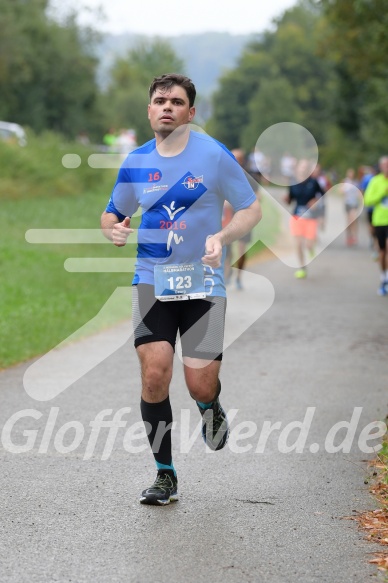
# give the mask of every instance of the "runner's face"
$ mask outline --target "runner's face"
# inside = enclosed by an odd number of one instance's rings
[[[382,173],[386,176],[388,176],[388,156],[387,158],[383,158],[380,162],[380,169]]]
[[[185,89],[179,86],[174,86],[167,92],[162,89],[157,89],[152,96],[150,104],[148,106],[148,116],[151,127],[154,132],[167,135],[171,133],[178,127],[184,124],[188,124],[193,119],[195,112],[195,108],[189,106],[189,101]]]

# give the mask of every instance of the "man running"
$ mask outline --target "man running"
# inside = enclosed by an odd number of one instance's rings
[[[302,159],[297,163],[296,170],[296,177],[297,183],[290,185],[288,195],[285,200],[289,204],[294,203],[293,215],[290,222],[290,230],[296,241],[297,253],[300,264],[300,268],[294,274],[296,278],[302,279],[307,277],[307,273],[305,251],[309,253],[310,257],[313,257],[315,253],[314,247],[317,239],[317,229],[318,221],[314,213],[312,208],[317,202],[324,195],[324,191],[316,179],[311,176],[311,162],[306,159]]]
[[[203,418],[203,438],[211,450],[220,450],[226,443],[229,431],[226,415],[219,401],[221,386],[219,375],[222,357],[226,296],[223,275],[223,247],[248,233],[261,218],[260,205],[240,166],[224,146],[207,135],[191,130],[188,124],[194,119],[196,90],[191,80],[181,75],[169,74],[154,79],[149,90],[148,116],[155,138],[129,154],[118,174],[117,181],[101,221],[103,231],[118,247],[124,246],[133,230],[130,225],[132,215],[141,207],[142,216],[138,234],[137,260],[133,282],[133,316],[135,344],[140,363],[142,383],[141,412],[157,467],[157,476],[153,485],[142,492],[140,502],[146,504],[165,505],[178,499],[177,476],[171,453],[172,412],[169,397],[176,337],[180,333],[186,385]],[[224,229],[221,225],[222,208],[225,200],[229,201],[235,212],[231,221]]]

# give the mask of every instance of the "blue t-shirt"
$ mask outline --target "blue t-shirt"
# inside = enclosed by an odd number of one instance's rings
[[[362,193],[365,193],[367,187],[369,183],[374,176],[374,174],[370,173],[365,175],[364,175],[359,184],[359,187]],[[372,210],[374,208],[372,207],[364,207],[368,210]]]
[[[173,157],[163,157],[157,152],[155,138],[129,154],[121,168],[106,210],[122,220],[127,216],[132,217],[140,207],[142,215],[138,233],[137,259],[133,284],[144,283],[154,285],[154,266],[158,263],[177,264],[199,262],[205,253],[206,238],[220,231],[223,205],[226,199],[236,211],[246,208],[255,201],[256,197],[241,167],[226,147],[206,134],[191,131],[185,150]],[[222,264],[218,269],[205,266],[205,281],[207,295],[226,296],[223,278],[224,250]]]
[[[365,175],[364,175],[360,181],[359,186],[360,190],[364,193],[370,181],[374,176],[374,174],[370,173]]]

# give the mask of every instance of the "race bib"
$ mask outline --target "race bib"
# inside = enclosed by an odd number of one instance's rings
[[[154,268],[155,297],[161,301],[174,301],[206,298],[204,282],[204,269],[201,263],[197,262],[188,264],[157,264]]]

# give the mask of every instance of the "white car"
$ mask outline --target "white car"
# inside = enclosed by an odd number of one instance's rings
[[[11,123],[2,121],[0,121],[0,140],[13,143],[17,143],[21,146],[26,146],[27,142],[26,134],[23,128],[19,125],[15,123]]]

